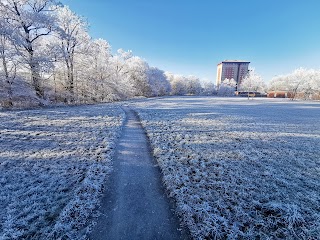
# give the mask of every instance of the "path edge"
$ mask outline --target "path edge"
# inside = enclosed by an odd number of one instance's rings
[[[147,140],[147,145],[150,155],[151,159],[152,157],[152,162],[157,170],[160,176],[161,185],[161,189],[165,195],[166,199],[167,200],[169,205],[170,211],[172,211],[172,214],[176,216],[179,223],[181,235],[182,236],[186,237],[185,240],[190,240],[192,239],[190,230],[187,225],[183,220],[183,216],[179,213],[175,199],[172,197],[170,197],[170,192],[165,185],[163,179],[164,179],[164,175],[155,156],[153,154],[153,149],[147,132],[142,122],[142,120],[138,112],[134,107],[126,105],[126,107],[127,107],[132,110],[137,117],[145,135]]]

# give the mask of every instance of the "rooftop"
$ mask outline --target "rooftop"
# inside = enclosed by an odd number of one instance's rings
[[[220,63],[218,65],[222,63],[251,63],[249,61],[237,60],[225,60]]]

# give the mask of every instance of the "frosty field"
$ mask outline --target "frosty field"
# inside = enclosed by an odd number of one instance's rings
[[[220,98],[208,97],[168,97],[166,98],[143,99],[123,103],[137,110],[151,143],[152,150],[162,172],[163,181],[170,196],[176,201],[177,211],[195,239],[320,239],[320,102],[301,102],[272,99]],[[120,134],[125,116],[118,103],[86,106],[54,108],[22,111],[0,111],[0,239],[78,239],[84,235],[99,203],[106,178],[111,171],[115,145]]]
[[[190,230],[192,235],[196,239],[319,239],[320,233],[320,102],[291,102],[287,100],[263,99],[248,100],[243,98],[170,97],[132,103],[139,115],[150,139],[154,154],[163,173],[163,181],[171,196],[176,200],[179,213]]]
[[[103,183],[110,169],[115,140],[120,132],[123,119],[123,112],[115,105],[97,105],[93,106],[55,108],[38,110],[14,111],[0,112],[0,239],[56,239],[60,237],[75,239],[84,234],[88,219],[97,205],[100,193],[103,187]]]

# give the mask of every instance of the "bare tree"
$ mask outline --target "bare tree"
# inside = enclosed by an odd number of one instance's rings
[[[13,100],[12,102],[13,93],[12,86],[13,82],[16,77],[17,68],[16,55],[17,54],[10,37],[12,33],[12,29],[7,23],[5,19],[0,19],[0,57],[2,66],[2,70],[0,74],[1,79],[2,77],[3,83],[3,89],[5,92],[6,96],[6,100],[4,104],[7,108],[13,106]]]
[[[65,64],[67,71],[67,84],[66,86],[71,98],[71,102],[74,102],[75,86],[75,60],[76,54],[80,54],[86,50],[86,47],[89,43],[90,38],[87,32],[87,23],[81,18],[74,13],[66,6],[57,8],[57,23],[58,27],[57,31],[58,43],[61,56]]]
[[[54,0],[9,0],[0,2],[0,11],[4,18],[12,25],[12,29],[14,29],[13,35],[13,39],[17,47],[22,48],[20,54],[24,57],[25,61],[30,68],[32,84],[38,97],[43,98],[44,94],[43,89],[41,86],[40,66],[42,61],[41,56],[37,55],[37,51],[39,46],[38,41],[41,38],[48,35],[52,32],[54,25],[53,17],[51,15],[52,6],[54,5]]]
[[[240,86],[240,90],[243,91],[247,92],[248,98],[249,99],[251,94],[252,98],[253,98],[256,92],[260,92],[261,93],[265,92],[266,88],[266,85],[263,80],[261,76],[257,74],[255,70],[254,69],[250,69],[248,73],[245,77],[241,82]]]
[[[7,99],[7,104],[9,108],[13,105],[12,100],[13,93],[12,91],[12,87],[13,81],[16,75],[16,66],[13,62],[9,63],[8,61],[9,61],[7,53],[7,49],[6,47],[8,43],[8,38],[7,40],[6,36],[0,35],[0,56],[2,64],[4,81],[4,89],[6,90],[8,101]],[[9,65],[10,63],[11,67]]]

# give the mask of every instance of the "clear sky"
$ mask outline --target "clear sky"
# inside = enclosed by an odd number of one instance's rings
[[[276,75],[288,73],[298,67],[315,68],[320,69],[320,0],[208,0],[61,0],[64,4],[69,5],[73,11],[87,19],[90,25],[90,35],[94,38],[104,38],[110,43],[114,52],[118,49],[132,50],[134,54],[144,59],[152,66],[178,74],[188,75],[192,74],[204,79],[215,81],[217,64],[223,60],[237,59],[251,61],[250,65],[267,81]]]

